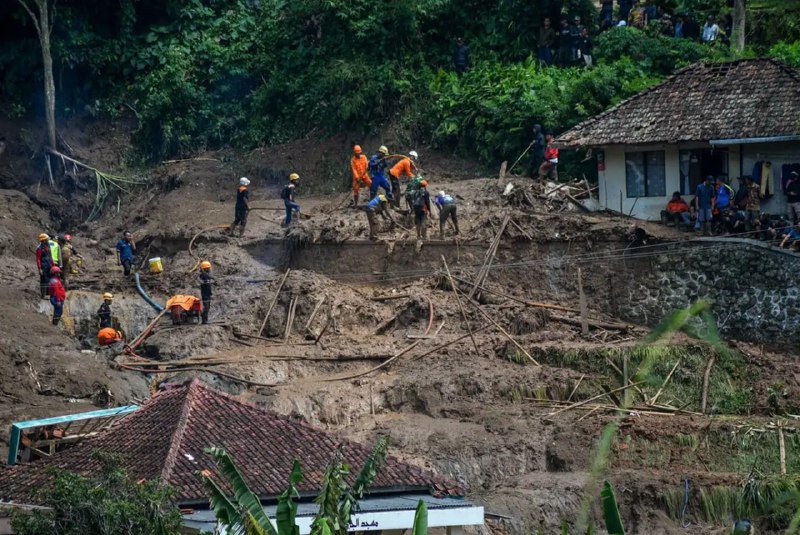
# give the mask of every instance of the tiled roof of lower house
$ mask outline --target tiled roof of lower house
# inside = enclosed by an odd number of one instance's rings
[[[91,454],[97,450],[121,455],[123,467],[133,479],[159,479],[175,488],[179,503],[207,502],[207,493],[196,472],[206,469],[214,471],[214,462],[204,449],[213,446],[225,448],[233,457],[253,491],[264,498],[274,497],[284,491],[294,459],[300,460],[304,477],[298,488],[301,493],[315,493],[319,490],[325,468],[341,444],[344,460],[357,471],[367,458],[372,448],[350,441],[340,440],[318,428],[241,401],[195,380],[157,393],[137,411],[123,418],[112,428],[48,459],[0,469],[0,501],[35,502],[31,490],[47,483],[51,477],[48,468],[55,467],[83,475],[95,474],[101,467]],[[379,473],[369,492],[414,490],[446,495],[463,495],[465,490],[451,480],[390,457]]]
[[[555,141],[563,146],[596,146],[626,144],[669,143],[748,138],[759,138],[800,135],[800,71],[774,59],[745,59],[724,63],[698,63],[680,70],[661,83],[622,102],[616,106],[579,124],[558,137]]]

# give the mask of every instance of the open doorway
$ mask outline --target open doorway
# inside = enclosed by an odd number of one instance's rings
[[[695,193],[697,187],[703,180],[707,176],[717,177],[721,176],[728,177],[728,149],[694,149],[679,151],[680,188],[681,194],[690,195]]]

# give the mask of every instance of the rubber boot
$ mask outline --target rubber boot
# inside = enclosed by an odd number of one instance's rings
[[[353,201],[352,206],[353,208],[357,208],[358,206],[359,195],[358,194],[354,194],[353,197]]]
[[[440,223],[439,230],[439,236],[440,240],[444,240],[445,238],[444,228],[444,224]]]
[[[241,225],[240,227],[239,236],[240,238],[244,236],[243,235],[245,231],[245,225]]]
[[[710,223],[708,222],[703,222],[702,227],[703,232],[703,236],[710,236]]]
[[[52,325],[57,326],[59,323],[60,318],[54,317],[52,320]]]

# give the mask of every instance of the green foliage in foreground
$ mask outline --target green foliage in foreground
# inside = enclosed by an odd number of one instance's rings
[[[12,527],[17,535],[38,535],[49,533],[64,535],[83,535],[87,534],[108,535],[177,535],[180,531],[180,514],[171,501],[173,494],[169,488],[156,481],[134,482],[119,467],[119,459],[107,454],[95,453],[95,459],[100,462],[101,470],[96,478],[88,478],[61,471],[53,471],[53,483],[38,490],[39,497],[48,510],[34,510],[30,512],[16,512],[12,517]]]

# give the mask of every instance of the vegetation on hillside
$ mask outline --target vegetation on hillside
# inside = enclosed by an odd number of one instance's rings
[[[78,113],[110,118],[125,115],[135,119],[137,152],[148,158],[185,154],[226,143],[246,148],[312,134],[319,135],[346,130],[368,133],[388,124],[393,136],[472,154],[486,161],[515,157],[527,144],[534,121],[558,132],[660,80],[679,67],[703,59],[719,60],[730,56],[726,46],[711,47],[658,35],[654,27],[644,32],[622,27],[597,36],[594,54],[600,65],[590,70],[542,68],[535,59],[538,27],[543,17],[581,16],[591,27],[597,23],[596,9],[592,0],[564,0],[483,2],[478,0],[400,0],[376,5],[365,0],[196,0],[147,3],[124,0],[99,10],[85,3],[63,2],[55,12],[52,42],[58,112],[62,120]],[[8,15],[15,22],[0,40],[0,112],[12,117],[41,112],[43,104],[40,67],[42,57],[30,17],[17,5]],[[766,0],[753,6],[749,55],[768,53],[797,63],[797,45],[781,44],[770,50],[777,25],[790,40],[797,26],[794,14],[776,21],[774,7]],[[725,14],[729,9],[723,0],[666,0],[657,2],[672,10],[689,9],[700,19],[704,13]],[[461,80],[452,72],[450,56],[453,38],[463,34],[471,48],[473,67]]]

